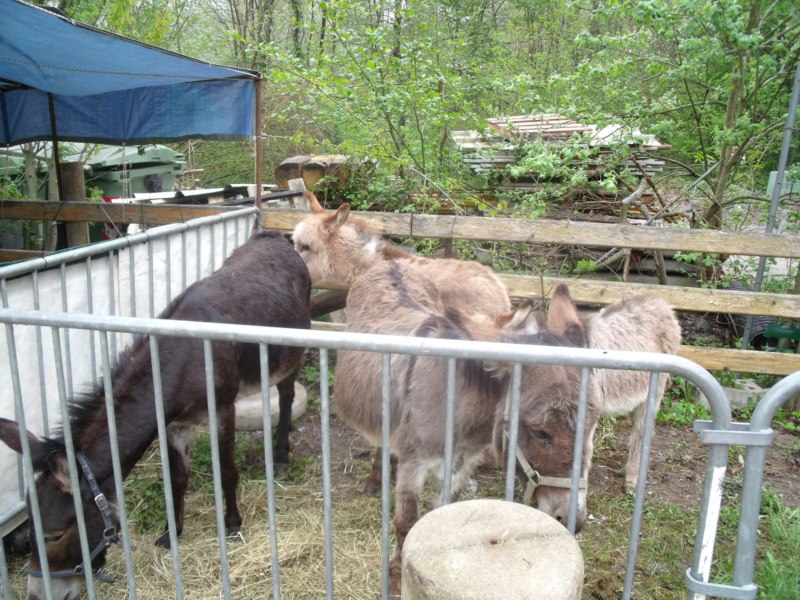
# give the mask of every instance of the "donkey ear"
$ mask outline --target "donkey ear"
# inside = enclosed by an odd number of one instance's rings
[[[0,418],[0,439],[11,449],[21,454],[22,448],[19,425],[15,422],[4,418]],[[27,432],[28,441],[31,451],[34,469],[38,471],[44,468],[47,464],[47,460],[50,449],[48,445],[30,432]]]
[[[585,347],[588,345],[586,329],[578,314],[577,309],[565,284],[559,284],[556,288],[553,294],[550,305],[550,310],[548,316],[548,324],[550,328],[562,334],[573,344],[578,347]]]
[[[495,326],[499,329],[509,332],[514,331],[523,331],[529,334],[534,334],[541,330],[536,318],[532,313],[532,309],[533,305],[531,300],[526,299],[514,310],[500,314],[495,317]]]
[[[349,215],[349,212],[351,207],[349,203],[343,203],[334,213],[326,217],[322,225],[323,230],[326,234],[330,235],[337,231],[346,221]]]
[[[313,213],[317,213],[324,212],[324,208],[320,204],[317,199],[314,193],[308,190],[304,190],[303,194],[305,198],[307,206],[307,210]]]
[[[66,493],[72,493],[70,476],[67,458],[65,454],[60,454],[49,458],[49,465],[53,478],[53,480],[57,488]]]
[[[548,324],[550,328],[560,332],[565,332],[570,326],[581,323],[576,308],[568,288],[564,283],[557,285],[554,291],[551,299],[548,317]]]

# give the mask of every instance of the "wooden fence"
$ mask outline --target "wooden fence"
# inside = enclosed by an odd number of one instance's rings
[[[752,234],[583,222],[386,213],[358,213],[373,229],[387,235],[404,237],[554,244],[577,246],[714,253],[800,259],[800,237],[782,234]],[[577,302],[598,305],[607,304],[636,292],[663,298],[677,310],[704,313],[721,313],[770,316],[800,320],[800,298],[793,295],[590,280],[503,274],[501,278],[514,298],[546,298],[557,283],[567,281]],[[110,221],[119,224],[161,225],[219,213],[233,208],[208,206],[0,201],[0,219],[81,222]],[[682,346],[679,353],[709,369],[782,375],[800,371],[800,355],[782,353]],[[264,226],[289,232],[305,216],[297,210],[264,209]],[[42,254],[0,251],[0,260],[13,260]]]

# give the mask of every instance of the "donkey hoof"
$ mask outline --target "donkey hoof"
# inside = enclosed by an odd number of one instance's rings
[[[160,537],[155,540],[155,545],[167,549],[171,549],[171,544],[169,535],[169,531],[165,531]]]
[[[240,528],[232,528],[226,530],[226,538],[228,541],[239,542],[244,544],[245,540],[241,532]]]
[[[280,462],[274,462],[274,477],[284,477],[287,475],[289,466],[288,463]]]
[[[399,599],[401,596],[401,578],[398,567],[391,567],[390,570],[389,593],[389,597],[395,599]]]
[[[376,482],[368,477],[365,481],[364,490],[365,495],[378,495],[381,491],[381,482]]]

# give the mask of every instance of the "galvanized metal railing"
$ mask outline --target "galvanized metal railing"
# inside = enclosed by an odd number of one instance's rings
[[[0,267],[0,306],[36,310],[56,310],[95,314],[156,317],[172,298],[192,283],[214,271],[230,253],[249,238],[254,224],[261,216],[257,208],[246,208],[186,222],[163,226],[122,238],[71,249],[43,257]],[[49,435],[51,423],[50,413],[57,374],[51,369],[54,346],[42,336],[41,328],[36,327],[32,336],[19,341],[12,349],[15,356],[35,357],[36,366],[26,363],[25,370],[33,379],[24,389],[37,405],[35,421],[43,435]],[[75,338],[68,333],[60,338],[66,363],[64,374],[66,391],[72,396],[76,382],[93,379],[100,373],[94,336]],[[17,461],[18,501],[12,505],[0,506],[0,536],[4,536],[25,518],[21,461]],[[10,387],[0,389],[0,415],[11,409]],[[110,338],[111,354],[116,357],[118,345],[125,342],[115,335]],[[6,365],[0,363],[0,378],[7,379]],[[73,357],[76,353],[82,358],[73,365]],[[0,344],[0,357],[4,349]]]
[[[703,442],[710,445],[709,462],[692,566],[686,572],[685,580],[689,600],[702,600],[708,595],[737,600],[750,600],[758,597],[758,588],[753,579],[759,515],[766,450],[772,443],[774,435],[770,425],[778,409],[792,397],[800,392],[800,371],[786,377],[773,386],[757,405],[749,423],[732,423],[700,421],[695,423],[695,430],[700,432]],[[746,448],[733,573],[730,584],[709,582],[717,525],[720,513],[720,501],[728,449],[731,444],[741,445]]]
[[[205,340],[206,347],[206,369],[211,411],[213,411],[213,368],[210,341],[217,340],[255,343],[261,347],[262,373],[267,373],[266,349],[269,344],[281,344],[320,349],[322,442],[325,555],[327,596],[332,599],[334,563],[330,473],[330,402],[328,386],[328,351],[343,349],[382,353],[384,370],[383,411],[388,417],[389,389],[388,369],[392,353],[448,357],[448,378],[454,377],[456,359],[491,359],[514,363],[516,372],[525,363],[572,365],[582,367],[585,381],[593,367],[645,371],[652,373],[648,412],[649,423],[642,460],[640,483],[634,508],[624,596],[630,598],[642,512],[650,436],[654,419],[655,392],[659,373],[666,372],[684,377],[696,385],[708,399],[714,415],[714,428],[728,430],[731,420],[729,407],[721,386],[706,370],[688,360],[670,355],[603,351],[376,335],[342,332],[294,330],[165,320],[1,309],[0,322],[5,324],[8,339],[13,340],[15,329],[28,326],[52,328],[55,333],[69,328],[99,332],[101,340],[116,333],[150,335],[152,352],[157,353],[157,338],[164,336],[181,336]],[[281,592],[279,551],[276,538],[275,491],[268,409],[264,406],[265,471],[272,550],[272,594],[277,599]],[[387,581],[390,532],[389,503],[391,497],[388,456],[385,456],[382,501],[383,597],[388,597]],[[717,484],[720,468],[724,476],[725,461],[709,461],[709,472],[716,476],[706,487],[707,505],[712,507],[721,501],[721,486]],[[223,524],[218,514],[218,536],[222,566],[221,596],[230,598],[230,583],[225,561],[227,555]],[[183,584],[180,578],[179,546],[174,538],[174,523],[170,523],[173,564],[178,598],[184,596]],[[130,548],[125,546],[130,597],[136,596],[135,577],[131,565]],[[513,500],[514,469],[506,469],[506,499]],[[107,365],[114,359],[107,343],[101,342],[102,363],[108,377]],[[446,463],[453,464],[453,439],[450,431],[443,452]],[[159,397],[159,443],[166,448],[166,431]],[[447,403],[449,414],[457,409],[454,386],[448,386]],[[41,531],[41,516],[32,502],[32,518],[36,531]],[[221,487],[218,467],[214,473],[214,492],[219,504]],[[580,457],[573,467],[573,492],[577,491]],[[262,378],[262,400],[269,401],[268,378]],[[389,421],[383,423],[384,448],[388,448]],[[173,513],[168,484],[165,489],[168,516]],[[33,477],[27,462],[26,481],[29,489],[33,489]],[[163,476],[169,480],[168,460],[162,457]],[[114,408],[109,387],[106,400],[110,412]],[[518,403],[520,379],[513,378]],[[118,481],[117,494],[122,501],[125,492]],[[586,404],[586,388],[584,384],[580,402]],[[17,399],[17,412],[24,412],[21,399]],[[95,598],[91,583],[87,581],[89,596]],[[66,395],[65,386],[59,386],[59,395]],[[721,444],[721,454],[726,454],[727,445]],[[212,431],[212,448],[217,441]]]

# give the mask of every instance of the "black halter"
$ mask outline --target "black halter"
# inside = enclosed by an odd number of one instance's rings
[[[89,568],[91,568],[91,562],[103,551],[113,544],[120,544],[120,539],[117,531],[112,522],[112,512],[109,504],[105,496],[100,489],[89,465],[88,461],[83,453],[76,451],[75,456],[92,494],[96,505],[101,514],[104,529],[102,538],[91,552]],[[73,568],[49,572],[50,576],[56,578],[68,578],[83,575],[86,565],[82,562]],[[96,578],[106,583],[114,583],[113,579],[102,573],[99,568],[93,571]],[[43,577],[43,572],[29,569],[28,574],[34,577]]]

